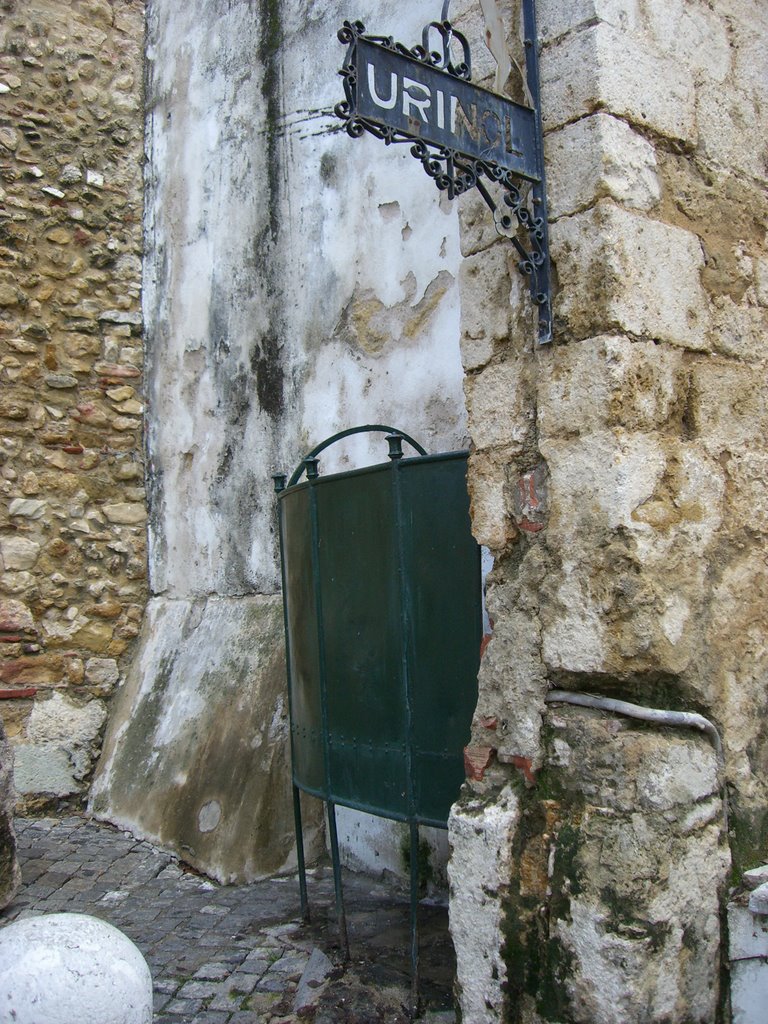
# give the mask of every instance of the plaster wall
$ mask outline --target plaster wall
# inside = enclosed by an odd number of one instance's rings
[[[292,863],[286,761],[287,711],[273,679],[277,666],[257,652],[280,646],[278,576],[272,472],[291,470],[311,446],[346,426],[380,422],[400,427],[434,452],[465,447],[467,439],[459,343],[459,217],[408,152],[370,139],[350,140],[329,111],[344,95],[338,71],[346,51],[335,35],[350,12],[345,3],[153,2],[148,7],[144,312],[147,325],[149,540],[151,604],[128,683],[111,718],[91,805],[98,814],[162,841],[219,878],[248,877]],[[418,41],[434,5],[366,2],[353,11],[371,29]],[[270,796],[250,817],[243,809],[239,765],[228,780],[214,762],[213,721],[227,733],[230,756],[244,750],[244,765]],[[323,457],[321,471],[383,460],[387,448],[380,437],[354,439]],[[402,866],[397,835],[380,842],[369,825],[379,857],[356,844],[349,856],[398,870]],[[203,836],[199,816],[214,799],[220,818]],[[341,814],[341,833],[357,834],[359,822]],[[258,734],[271,740],[248,756]]]
[[[337,71],[346,52],[335,36],[347,12],[345,5],[268,5],[174,5],[157,2],[150,7],[148,252],[145,298],[153,408],[149,437],[153,485],[151,567],[155,594],[275,592],[277,584],[270,473],[294,466],[306,447],[345,426],[392,419],[431,448],[454,447],[465,439],[458,336],[458,228],[456,215],[405,150],[385,150],[371,138],[351,142],[328,111],[343,95]],[[404,16],[393,3],[360,10],[362,20],[417,37],[425,15],[416,5]],[[355,455],[369,454],[362,440]]]

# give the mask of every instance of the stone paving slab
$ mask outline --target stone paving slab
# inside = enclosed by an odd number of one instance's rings
[[[144,954],[154,979],[154,1024],[399,1024],[408,1022],[408,897],[396,883],[345,873],[344,885],[352,961],[342,962],[336,936],[332,873],[326,865],[310,870],[308,883],[313,922],[306,926],[300,921],[297,877],[275,878],[243,886],[221,886],[180,864],[172,855],[109,825],[76,815],[61,819],[17,819],[16,826],[23,884],[15,901],[0,916],[0,927],[20,918],[42,913],[79,912],[102,918],[126,933]],[[455,1023],[451,994],[454,963],[445,907],[430,905],[420,909],[423,1021],[444,1024]],[[317,1003],[298,1016],[292,1011],[297,987],[314,949],[320,949],[334,965],[329,979],[317,988]]]

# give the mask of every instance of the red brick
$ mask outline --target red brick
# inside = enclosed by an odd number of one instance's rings
[[[495,753],[495,748],[491,747],[466,747],[464,750],[464,761],[465,771],[467,778],[477,781],[482,781],[485,771],[490,764]]]

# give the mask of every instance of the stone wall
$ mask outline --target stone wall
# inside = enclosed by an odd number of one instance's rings
[[[470,477],[475,533],[497,556],[487,602],[495,629],[480,671],[480,695],[469,758],[474,777],[454,819],[453,918],[465,1019],[475,1021],[714,1021],[721,1011],[719,902],[723,899],[731,857],[737,869],[763,862],[768,820],[766,723],[766,480],[768,411],[766,407],[766,140],[758,129],[768,112],[768,11],[755,2],[539,2],[542,86],[554,269],[556,336],[552,347],[535,349],[531,316],[504,244],[492,238],[476,200],[463,209],[462,328],[470,432],[475,446]],[[612,714],[546,708],[549,687],[589,692],[660,708],[698,711],[712,718],[722,736],[725,762],[719,773],[708,745],[689,731],[627,726]],[[504,838],[502,850],[482,850],[483,820]],[[512,311],[488,317],[486,303],[511,292]],[[517,39],[517,13],[509,3],[505,11],[510,39]],[[475,893],[467,893],[464,863],[474,865]],[[494,916],[496,940],[485,933]]]
[[[21,884],[21,874],[17,856],[16,836],[13,821],[15,801],[15,792],[13,784],[13,749],[6,738],[3,723],[0,719],[0,911],[9,905],[15,896]]]
[[[474,532],[496,557],[487,600],[495,631],[481,665],[479,702],[467,759],[472,778],[452,817],[451,915],[464,1020],[708,1023],[723,1016],[721,912],[729,868],[762,863],[768,817],[766,714],[766,309],[768,294],[765,121],[768,15],[759,0],[539,0],[543,96],[555,288],[555,344],[538,349],[526,286],[480,199],[469,196],[457,216],[406,152],[340,137],[329,112],[341,94],[336,72],[343,54],[334,37],[347,4],[153,0],[149,11],[147,260],[144,279],[149,367],[152,598],[135,648],[145,602],[140,314],[141,193],[140,56],[143,10],[139,2],[0,0],[2,207],[0,310],[2,453],[2,711],[16,745],[17,785],[28,804],[83,791],[106,714],[106,699],[125,673],[91,807],[164,843],[223,879],[254,877],[292,864],[284,702],[282,698],[272,471],[289,468],[314,441],[352,423],[390,419],[437,450],[473,439],[470,479]],[[612,714],[546,703],[552,687],[708,715],[722,735],[723,756],[696,732],[628,722]],[[435,5],[364,1],[355,11],[371,29],[417,40]],[[478,45],[494,3],[455,2],[451,12],[479,55],[475,75],[490,86],[496,67]],[[523,100],[518,2],[500,2],[512,59],[506,90]],[[461,405],[460,332],[467,418]],[[348,451],[337,466],[372,453]]]
[[[143,410],[140,287],[142,241],[142,73],[143,3],[139,0],[4,0],[0,5],[0,380],[0,639],[3,645],[0,672],[0,711],[15,747],[16,785],[23,805],[31,807],[81,795],[88,782],[112,692],[119,681],[139,628],[146,597],[142,419]]]

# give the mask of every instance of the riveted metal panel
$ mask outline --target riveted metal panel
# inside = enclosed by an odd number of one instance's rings
[[[466,452],[404,459],[393,454],[389,463],[324,477],[317,474],[315,457],[306,459],[312,478],[280,492],[292,728],[294,784],[324,799],[396,819],[444,826],[464,776],[462,755],[477,697],[476,678],[482,627],[479,550],[471,535],[466,480]]]
[[[400,480],[406,592],[412,707],[412,767],[415,803],[419,819],[444,821],[464,779],[463,748],[469,740],[471,718],[477,701],[476,680],[482,631],[481,588],[479,550],[471,534],[465,453],[401,461]]]
[[[319,674],[318,628],[312,572],[312,538],[309,494],[307,489],[298,489],[288,502],[281,503],[284,533],[291,541],[284,545],[284,566],[287,616],[286,628],[290,642],[288,647],[293,771],[305,789],[318,795],[324,793],[326,782],[324,763],[324,735]]]

